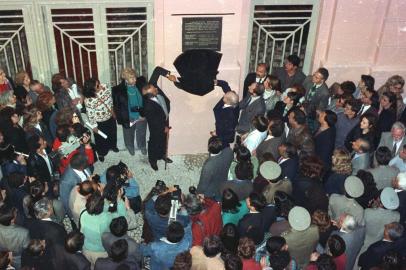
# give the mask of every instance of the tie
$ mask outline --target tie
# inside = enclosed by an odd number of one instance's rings
[[[307,98],[308,102],[309,100],[310,102],[315,94],[316,90],[316,85],[313,85],[311,89],[309,91]]]
[[[395,156],[397,148],[397,143],[395,142],[394,144],[391,152],[392,156]]]

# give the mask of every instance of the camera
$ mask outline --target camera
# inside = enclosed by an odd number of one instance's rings
[[[158,195],[167,190],[168,189],[164,181],[160,180],[157,180],[154,187],[153,187],[151,191],[152,195]]]
[[[92,181],[96,183],[100,183],[100,175],[96,174],[92,176],[91,179]]]
[[[172,198],[171,199],[171,207],[169,216],[168,223],[169,224],[177,219],[177,214],[179,209],[181,205],[180,200],[181,202],[181,197],[182,193],[180,188],[179,185],[175,185],[176,190],[172,192],[171,193]]]

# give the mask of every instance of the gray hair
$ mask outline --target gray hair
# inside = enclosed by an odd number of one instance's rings
[[[225,96],[228,104],[232,106],[236,106],[237,105],[239,101],[239,97],[237,93],[234,91],[230,91],[226,93]]]
[[[45,197],[35,203],[33,207],[35,216],[39,219],[41,219],[49,217],[49,213],[51,212],[52,208],[52,201]]]
[[[385,230],[387,230],[387,233],[391,241],[395,241],[399,239],[403,235],[404,229],[403,225],[398,222],[393,222],[385,225]]]
[[[355,219],[352,215],[346,214],[346,215],[343,219],[341,226],[341,229],[347,232],[352,232],[356,229],[357,225],[357,223]]]
[[[406,128],[404,124],[402,122],[398,121],[396,122],[392,125],[392,126],[391,130],[396,129],[400,129],[404,131],[406,130]]]
[[[8,90],[10,91],[6,91],[0,95],[0,106],[7,106],[10,102],[10,98],[13,97],[14,93],[14,91],[12,90]]]
[[[397,188],[404,190],[406,190],[406,172],[402,172],[397,175]]]

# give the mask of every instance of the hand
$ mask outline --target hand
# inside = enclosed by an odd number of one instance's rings
[[[26,165],[27,163],[24,156],[22,155],[18,155],[20,156],[17,156],[16,160],[22,165]]]
[[[173,81],[171,82],[176,82],[177,80],[176,76],[171,74],[172,75],[169,75],[167,76],[168,80]]]
[[[125,206],[127,210],[131,209],[130,203],[127,197],[125,195],[124,200]]]
[[[213,136],[217,136],[216,131],[210,131],[210,135]]]
[[[134,176],[133,172],[130,170],[128,170],[127,175],[128,178],[133,178]]]
[[[165,133],[169,133],[170,128],[169,127],[165,127],[164,131]]]
[[[32,98],[31,97],[27,95],[26,100],[26,106],[29,106],[33,104]]]
[[[197,198],[203,203],[205,199],[205,198],[204,194],[197,194]]]
[[[318,252],[313,252],[310,256],[310,261],[312,262],[316,262],[318,258],[320,255]]]
[[[98,133],[98,128],[96,127],[92,129],[94,133]]]

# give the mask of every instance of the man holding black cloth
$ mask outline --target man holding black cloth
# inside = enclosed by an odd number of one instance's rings
[[[142,88],[144,99],[144,110],[143,112],[148,124],[150,133],[148,144],[148,158],[151,166],[155,171],[158,170],[157,161],[162,159],[167,163],[172,163],[172,160],[167,157],[167,138],[169,130],[169,123],[170,101],[160,88],[157,86],[157,82],[160,76],[164,76],[172,81],[177,80],[169,71],[161,67],[156,67],[153,72],[148,84]]]

